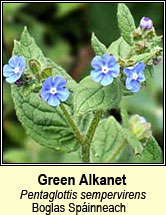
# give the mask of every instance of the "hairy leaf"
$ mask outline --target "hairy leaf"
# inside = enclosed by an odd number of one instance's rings
[[[131,59],[136,63],[140,62],[140,61],[146,64],[150,61],[151,61],[154,55],[153,51],[152,53],[147,53],[138,55],[134,55]]]
[[[131,48],[121,36],[119,39],[115,41],[110,45],[108,49],[108,53],[114,55],[117,59],[119,58],[126,59],[128,56],[131,50]]]
[[[124,137],[130,145],[134,151],[135,156],[136,155],[140,155],[143,151],[143,147],[141,143],[134,137],[130,130],[125,128],[124,130],[123,128],[123,133]]]
[[[91,146],[91,162],[98,163],[109,163],[116,162],[116,161],[119,157],[123,151],[127,144],[127,142],[123,136],[122,133],[122,128],[118,122],[112,117],[107,118],[109,119],[105,119],[100,122],[93,139]]]
[[[120,101],[121,101],[122,93],[117,79],[113,81],[114,82],[110,85],[104,87],[99,83],[94,82],[91,78],[92,77],[88,76],[80,82],[80,83],[77,87],[74,94],[73,93],[74,101],[74,106],[76,114],[80,113],[84,113],[90,111],[105,110],[117,107]]]
[[[127,6],[123,3],[119,3],[118,6],[117,19],[118,17],[118,25],[121,32],[121,34],[125,41],[129,44],[133,43],[132,42],[132,38],[131,35],[132,33],[135,29],[135,25],[134,20],[131,13],[130,12],[130,11]]]
[[[11,88],[12,90],[12,95],[14,102],[17,115],[19,119],[26,131],[28,135],[32,137],[36,141],[42,145],[51,148],[58,150],[65,151],[69,151],[77,149],[78,144],[72,131],[59,107],[55,108],[50,106],[39,97],[39,92],[35,93],[29,90],[29,93],[24,94],[24,88],[27,86],[17,87],[14,83]],[[29,34],[26,28],[25,28],[21,36],[21,40],[19,42],[15,42],[14,50],[13,51],[13,55],[17,55],[24,56],[27,61],[31,59],[35,59],[40,62],[42,69],[52,66],[52,71],[54,75],[62,75],[67,79],[68,83],[72,82],[72,89],[76,84],[64,70],[60,67],[51,61],[45,58],[43,54],[36,44],[33,38]],[[69,105],[65,107],[71,112],[73,111]],[[30,72],[27,64],[27,73]]]
[[[161,163],[162,161],[162,153],[161,149],[153,136],[152,136],[146,141],[146,145],[143,152],[140,156],[138,156],[135,158],[131,157],[129,162],[134,163]]]
[[[145,147],[144,149],[142,143],[137,140],[131,133],[129,130],[123,128],[113,117],[109,117],[108,119],[105,119],[100,122],[93,139],[91,146],[91,162],[98,163],[146,163],[161,162],[161,150],[154,138],[152,136],[147,142]]]
[[[92,48],[93,48],[96,55],[100,55],[101,56],[106,53],[108,53],[107,49],[104,44],[101,43],[97,38],[93,32],[91,40]]]

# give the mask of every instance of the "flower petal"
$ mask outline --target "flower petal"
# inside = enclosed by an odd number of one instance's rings
[[[104,86],[106,86],[112,83],[113,81],[113,77],[108,74],[104,75],[104,76],[101,81],[101,85]]]
[[[128,67],[124,69],[123,72],[129,77],[131,77],[133,72],[133,68],[135,67]]]
[[[6,82],[11,83],[13,83],[16,82],[19,78],[20,80],[21,74],[17,73],[16,75],[14,72],[14,74],[6,78]]]
[[[67,83],[67,82],[64,78],[60,76],[56,76],[54,80],[54,87],[58,89],[59,88],[65,87]]]
[[[8,77],[13,75],[16,73],[14,73],[12,68],[7,64],[5,66],[4,64],[3,71],[3,75],[4,77]]]
[[[132,84],[131,83],[132,79],[131,78],[127,78],[126,81],[126,88],[129,90],[133,89],[132,88]]]
[[[138,79],[136,79],[140,82],[141,82],[145,81],[145,77],[144,73],[140,72],[138,76]]]
[[[48,104],[52,106],[58,106],[60,103],[59,99],[57,98],[56,93],[55,95],[51,95],[48,100]]]
[[[10,61],[8,61],[10,66],[13,68],[16,68],[14,67],[18,66],[19,56],[13,56],[8,60]]]
[[[70,93],[68,89],[66,87],[65,89],[59,90],[58,91],[56,94],[57,98],[61,101],[63,102],[67,100],[69,96]]]
[[[120,65],[119,64],[115,64],[109,71],[109,74],[111,74],[111,76],[116,77],[119,75],[120,69]]]
[[[145,67],[145,64],[142,62],[138,62],[134,68],[134,69],[137,73],[138,74],[140,72],[144,71]]]
[[[140,89],[140,85],[138,81],[134,80],[132,80],[131,83],[132,88],[131,91],[134,92],[134,93],[139,91]]]
[[[26,65],[26,61],[24,57],[20,56],[18,58],[18,66],[19,66],[21,71],[23,71],[25,69]]]
[[[108,67],[112,67],[116,62],[116,60],[114,56],[108,54],[104,54],[103,57],[103,58],[105,61],[106,66]]]
[[[101,56],[95,56],[91,62],[91,66],[96,70],[101,70],[104,65],[104,64],[103,60]]]
[[[50,90],[46,90],[42,88],[40,94],[43,100],[46,101],[48,100],[51,94],[50,95]]]
[[[52,89],[50,88],[54,86],[53,77],[48,77],[44,82],[42,86],[42,89],[47,91],[48,90]]]
[[[101,71],[97,71],[93,70],[91,72],[91,76],[93,80],[93,81],[98,82],[100,82],[104,75]]]

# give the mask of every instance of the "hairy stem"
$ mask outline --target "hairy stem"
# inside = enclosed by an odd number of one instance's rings
[[[93,137],[99,122],[102,115],[102,111],[97,111],[95,114],[93,119],[90,125],[84,140],[84,142],[82,146],[82,159],[84,163],[89,163],[90,161],[90,145],[92,141]]]
[[[122,119],[123,125],[125,128],[129,128],[130,127],[129,124],[129,117],[126,109],[122,108],[121,107],[120,111]]]
[[[68,122],[72,129],[75,136],[79,142],[79,143],[83,145],[84,139],[79,130],[77,126],[71,116],[68,111],[62,103],[61,102],[60,107],[64,114]]]

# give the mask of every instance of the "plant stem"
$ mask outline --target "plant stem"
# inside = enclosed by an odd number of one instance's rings
[[[79,142],[79,143],[83,145],[84,139],[79,130],[73,119],[72,120],[71,116],[68,111],[62,103],[61,102],[60,107],[64,114],[67,120],[73,131],[75,136]]]
[[[95,132],[98,124],[102,115],[102,111],[97,111],[95,114],[93,119],[90,125],[85,138],[82,146],[82,159],[84,163],[89,163],[90,161],[90,145],[91,143]]]
[[[125,128],[129,128],[130,127],[129,124],[129,118],[127,110],[121,107],[120,111],[122,119],[123,125]]]

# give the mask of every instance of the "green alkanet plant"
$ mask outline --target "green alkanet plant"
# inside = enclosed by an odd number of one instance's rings
[[[160,60],[162,53],[162,49],[159,45],[162,37],[157,36],[151,20],[147,17],[143,17],[140,22],[140,26],[136,27],[132,16],[125,4],[119,3],[117,13],[118,23],[122,36],[108,47],[101,43],[93,33],[91,42],[96,56],[92,59],[91,63],[92,69],[89,76],[77,83],[70,77],[64,69],[45,57],[28,32],[26,26],[22,34],[20,41],[14,41],[13,55],[9,61],[9,64],[4,66],[3,73],[9,83],[11,83],[11,89],[17,115],[20,121],[28,134],[37,142],[44,146],[61,153],[67,154],[75,152],[79,158],[77,162],[90,163],[160,163],[162,160],[162,155],[160,147],[152,135],[150,123],[146,123],[146,119],[136,114],[130,118],[126,110],[119,106],[123,96],[134,94],[146,86],[146,78],[153,68],[153,63]],[[122,126],[113,116],[109,116],[109,111],[113,108],[120,108],[122,120]],[[67,161],[71,163],[72,159]]]

